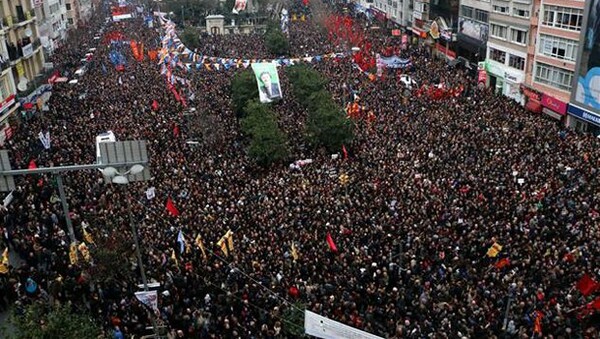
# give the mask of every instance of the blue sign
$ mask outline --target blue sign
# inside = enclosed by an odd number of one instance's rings
[[[567,112],[572,115],[598,126],[600,126],[600,116],[580,108],[574,105],[570,104],[569,103]]]

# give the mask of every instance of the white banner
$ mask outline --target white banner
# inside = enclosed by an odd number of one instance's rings
[[[50,149],[51,147],[51,143],[49,131],[46,131],[46,133],[43,133],[41,130],[38,135],[39,139],[46,150]]]
[[[341,323],[319,315],[307,310],[305,312],[305,320],[304,325],[306,334],[320,338],[327,339],[383,339],[382,337],[376,336],[364,331],[359,330],[350,326],[345,325]]]
[[[138,300],[142,303],[149,307],[156,312],[158,311],[158,304],[157,291],[155,290],[153,291],[145,291],[135,292],[135,295]]]
[[[145,193],[146,193],[147,200],[152,200],[155,196],[155,187],[151,187],[147,189]]]

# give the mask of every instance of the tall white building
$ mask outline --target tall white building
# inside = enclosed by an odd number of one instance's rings
[[[498,91],[524,105],[524,97],[520,86],[525,82],[526,72],[526,66],[528,62],[528,47],[530,40],[535,38],[530,31],[533,0],[515,0],[507,1],[491,0],[491,11],[489,15],[489,35],[486,53],[486,68],[488,75],[488,85]]]
[[[65,40],[67,35],[67,21],[66,0],[45,0],[42,2],[37,0],[35,9],[38,20],[38,29],[41,43],[47,55],[51,55],[56,47],[57,48],[61,41]]]

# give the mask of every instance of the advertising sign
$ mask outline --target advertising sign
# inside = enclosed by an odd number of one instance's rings
[[[584,24],[581,32],[579,61],[577,65],[576,79],[572,96],[571,101],[585,108],[600,112],[600,0],[590,0],[586,2],[586,10],[584,14]]]
[[[542,94],[542,98],[541,102],[542,106],[546,107],[554,111],[555,112],[562,114],[566,114],[567,108],[567,103],[545,94]]]
[[[468,18],[460,17],[459,22],[458,34],[466,36],[479,41],[484,42],[488,40],[488,36],[489,28],[487,24],[480,23],[469,19]]]

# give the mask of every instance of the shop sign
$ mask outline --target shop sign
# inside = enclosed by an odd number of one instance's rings
[[[543,106],[563,115],[566,114],[567,108],[567,103],[552,97],[545,94],[543,94],[542,97],[541,103]]]
[[[12,94],[1,102],[0,103],[0,113],[4,112],[7,109],[15,102],[15,96],[16,95]]]
[[[577,117],[583,120],[591,123],[595,125],[600,126],[600,116],[580,108],[574,105],[570,104],[568,106],[568,113]]]
[[[520,88],[524,95],[528,97],[528,98],[536,101],[541,102],[542,98],[542,93],[536,90],[522,84],[521,83]]]

